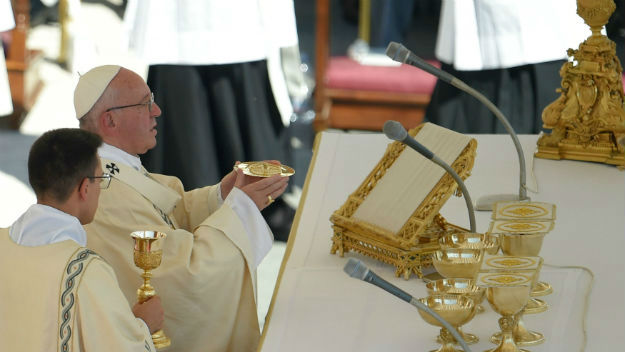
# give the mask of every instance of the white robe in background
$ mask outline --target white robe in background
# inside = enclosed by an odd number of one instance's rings
[[[9,84],[7,71],[4,54],[1,43],[0,44],[0,117],[11,114],[13,110],[11,95]],[[14,28],[15,24],[10,0],[0,0],[0,32],[7,31]]]
[[[570,0],[443,0],[436,47],[436,57],[443,62],[453,65],[456,70],[466,71],[506,68],[524,65],[565,59],[567,48],[577,48],[581,42],[591,35],[590,29],[576,13],[576,1]]]
[[[272,91],[284,125],[288,126],[293,110],[289,97],[281,63],[280,48],[295,46],[298,42],[295,14],[293,0],[167,0],[129,0],[124,17],[124,22],[129,38],[129,47],[148,65],[166,64],[179,65],[218,65],[257,61],[266,59]]]

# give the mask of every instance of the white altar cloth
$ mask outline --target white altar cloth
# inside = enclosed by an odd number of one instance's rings
[[[349,277],[341,270],[348,259],[330,254],[332,232],[329,217],[358,186],[382,156],[389,141],[382,134],[344,134],[324,132],[319,137],[302,199],[291,234],[259,350],[268,351],[412,351],[436,349],[438,328],[425,323],[413,307],[376,287]],[[625,258],[622,254],[625,247],[625,173],[607,165],[573,161],[531,160],[537,136],[520,136],[529,168],[532,164],[537,183],[528,175],[529,185],[538,188],[538,193],[528,193],[532,200],[556,203],[556,226],[545,239],[541,255],[545,261],[540,280],[550,282],[556,292],[542,298],[551,306],[547,312],[525,316],[526,327],[544,333],[547,340],[543,345],[526,347],[531,351],[549,351],[580,350],[584,343],[584,329],[587,337],[586,351],[604,351],[620,344],[625,326]],[[518,162],[510,137],[503,135],[477,135],[478,145],[476,163],[466,185],[474,200],[489,193],[518,193]],[[394,268],[358,254],[350,253],[345,256],[359,258],[378,274],[416,297],[426,297],[424,282],[413,277],[408,281],[394,277]],[[480,343],[471,346],[475,352],[494,347],[487,339],[497,329],[497,316],[485,301],[486,312],[478,316],[463,329],[480,336]],[[449,222],[468,228],[468,217],[463,198],[452,197],[440,212]],[[478,232],[486,231],[490,222],[490,212],[477,212],[476,219]],[[558,268],[550,265],[586,267],[595,274],[591,292],[591,273],[575,268]],[[585,313],[586,296],[589,304]]]

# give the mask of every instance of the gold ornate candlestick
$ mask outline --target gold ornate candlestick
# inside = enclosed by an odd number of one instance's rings
[[[150,280],[152,276],[151,270],[155,269],[160,265],[162,257],[162,240],[166,237],[165,233],[154,231],[136,231],[130,234],[134,241],[134,264],[145,271],[141,275],[144,281],[142,285],[137,290],[138,303],[143,303],[156,294],[154,287],[151,285]],[[152,334],[154,346],[158,349],[164,348],[170,346],[171,341],[162,330],[159,330]]]
[[[544,109],[542,116],[543,127],[553,130],[550,134],[543,135],[538,141],[536,157],[551,159],[565,159],[600,162],[625,167],[625,148],[616,142],[625,136],[625,101],[622,83],[622,67],[616,55],[616,44],[600,32],[615,9],[614,0],[577,0],[577,13],[591,29],[592,35],[579,45],[577,50],[569,49],[566,54],[574,60],[563,65],[559,71],[562,79],[559,98]]]

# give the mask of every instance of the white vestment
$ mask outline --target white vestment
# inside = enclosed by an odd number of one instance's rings
[[[212,186],[185,192],[181,183],[177,178],[158,174],[145,175],[145,181],[154,180],[178,194],[180,198],[172,212],[165,212],[137,191],[140,187],[123,182],[123,173],[128,171],[128,165],[131,161],[118,156],[114,162],[109,161],[112,155],[104,155],[100,152],[104,171],[114,175],[109,188],[101,193],[98,211],[93,222],[86,227],[89,246],[105,258],[116,271],[122,290],[129,302],[137,302],[136,291],[141,284],[140,270],[133,263],[133,241],[129,235],[134,231],[143,230],[160,231],[167,234],[163,244],[163,255],[161,265],[153,271],[152,283],[161,299],[165,310],[165,324],[163,330],[172,339],[168,351],[256,351],[260,334],[256,310],[256,262],[259,255],[248,235],[249,224],[245,224],[229,204],[228,199],[222,203],[219,186]]]
[[[104,260],[92,251],[79,245],[73,238],[81,238],[80,227],[67,220],[70,216],[55,209],[40,205],[33,205],[14,225],[11,230],[19,227],[30,232],[22,234],[11,231],[16,238],[24,239],[30,237],[46,244],[35,245],[31,240],[29,246],[16,244],[9,235],[9,229],[0,229],[0,247],[3,253],[0,257],[0,283],[0,351],[72,351],[155,351],[148,328],[142,320],[135,318],[125,298],[120,290],[113,270]],[[44,230],[47,224],[64,222],[66,226],[61,226],[64,230],[53,228],[48,232],[39,231],[35,236],[31,236],[33,231]],[[40,211],[32,216],[33,210]]]

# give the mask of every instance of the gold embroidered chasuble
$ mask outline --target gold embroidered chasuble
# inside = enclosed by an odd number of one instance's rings
[[[69,352],[90,351],[155,351],[147,326],[134,316],[127,301],[120,290],[113,269],[95,253],[70,240],[42,246],[30,247],[15,244],[10,238],[7,229],[0,229],[0,247],[3,253],[0,257],[0,306],[0,351],[65,351]]]
[[[129,303],[137,302],[136,291],[142,282],[139,269],[135,267],[133,260],[133,242],[129,233],[139,230],[161,231],[167,234],[163,244],[163,258],[160,266],[153,271],[152,284],[161,297],[165,313],[164,331],[172,342],[166,351],[255,351],[260,337],[255,299],[256,295],[256,270],[253,266],[253,253],[243,225],[234,211],[227,205],[219,206],[218,196],[219,187],[212,186],[185,192],[179,178],[149,173],[150,178],[175,191],[182,197],[168,217],[172,221],[171,226],[158,208],[132,187],[114,176],[109,188],[101,193],[98,211],[93,222],[86,226],[88,246],[96,251],[110,263],[119,278],[120,286]]]

